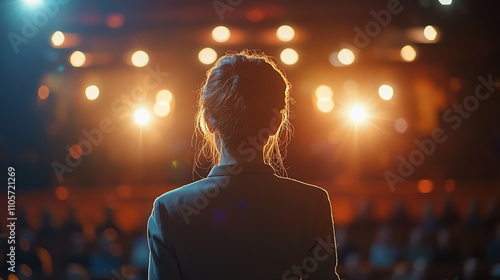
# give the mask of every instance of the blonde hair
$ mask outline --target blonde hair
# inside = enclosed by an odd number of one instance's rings
[[[198,110],[196,115],[195,132],[196,150],[194,167],[200,167],[200,157],[204,157],[214,166],[219,164],[223,142],[231,148],[233,152],[237,145],[241,146],[250,136],[256,136],[266,128],[264,122],[270,122],[278,109],[281,120],[278,127],[273,130],[274,134],[269,136],[263,147],[263,156],[264,162],[272,167],[278,175],[286,176],[287,173],[283,163],[286,153],[287,146],[293,133],[293,128],[289,120],[290,114],[290,105],[294,100],[290,97],[291,85],[283,72],[272,58],[260,52],[247,50],[239,52],[232,51],[219,58],[216,62],[206,73],[206,78],[198,92]]]

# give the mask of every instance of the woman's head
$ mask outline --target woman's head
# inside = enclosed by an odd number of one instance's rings
[[[219,163],[221,153],[223,149],[241,161],[252,161],[258,153],[263,153],[264,161],[274,167],[277,172],[284,172],[282,159],[284,158],[286,146],[289,140],[290,126],[289,122],[290,102],[290,85],[284,74],[268,56],[257,52],[243,51],[238,53],[230,52],[220,58],[207,72],[206,78],[199,92],[198,111],[196,118],[196,132],[203,138],[198,147],[198,158],[203,155],[215,165]]]

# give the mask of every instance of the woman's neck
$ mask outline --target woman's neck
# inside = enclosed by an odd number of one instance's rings
[[[254,147],[250,147],[244,150],[243,153],[239,153],[233,156],[224,146],[221,152],[221,155],[219,165],[240,164],[256,163],[260,163],[260,164],[264,163],[262,150]]]

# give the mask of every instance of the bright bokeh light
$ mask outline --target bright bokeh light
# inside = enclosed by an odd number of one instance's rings
[[[281,52],[280,57],[283,63],[288,64],[286,65],[291,65],[295,64],[298,60],[299,56],[297,52],[293,49],[291,48],[286,48]]]
[[[438,1],[442,4],[440,5],[451,5],[452,4],[452,0],[440,0]]]
[[[158,102],[162,102],[162,101],[167,103],[168,105],[172,100],[172,94],[169,90],[163,89],[164,90],[160,90],[156,95],[156,101]]]
[[[207,65],[211,64],[215,62],[217,58],[217,52],[213,49],[208,47],[203,49],[198,53],[198,58],[200,62],[206,65]]]
[[[349,65],[353,63],[355,59],[355,55],[354,52],[349,49],[345,48],[339,51],[337,57],[339,62],[343,64],[344,65]]]
[[[132,64],[137,67],[142,67],[146,66],[149,62],[149,56],[145,51],[139,50],[137,51],[136,51],[132,54],[131,59]]]
[[[323,97],[324,98],[318,98],[316,105],[319,111],[325,113],[331,112],[333,110],[334,106],[334,102],[331,98],[327,98]]]
[[[212,38],[217,42],[226,42],[230,37],[230,31],[227,27],[223,26],[216,26],[212,31]]]
[[[35,6],[40,4],[43,2],[40,0],[24,0],[24,3],[28,5],[32,5]]]
[[[423,32],[426,39],[430,41],[435,41],[437,37],[438,34],[436,29],[431,25],[429,25],[424,28],[424,32]]]
[[[417,185],[417,188],[420,193],[425,193],[423,194],[430,193],[433,191],[434,185],[433,181],[426,179],[422,180],[420,180]]]
[[[401,50],[401,56],[403,60],[410,62],[414,60],[416,60],[415,59],[417,55],[416,51],[412,46],[408,45],[405,45]]]
[[[93,85],[86,87],[85,93],[88,100],[94,100],[98,98],[99,94],[99,88],[97,86]]]
[[[150,120],[151,116],[150,112],[144,108],[138,108],[134,113],[134,119],[136,123],[142,126],[142,125],[146,125]]]
[[[349,116],[352,121],[356,123],[360,123],[365,121],[367,117],[367,115],[366,111],[362,106],[356,105],[357,106],[353,106],[349,112]]]
[[[153,110],[155,114],[156,115],[160,117],[164,117],[168,115],[169,114],[171,109],[170,104],[164,101],[157,101],[154,106]]]
[[[320,99],[325,98],[330,99],[333,97],[333,93],[332,89],[328,86],[324,85],[322,85],[317,88],[315,93],[317,98]]]
[[[85,54],[79,51],[74,51],[70,56],[70,62],[73,67],[80,67],[84,65],[86,60],[86,58]]]
[[[286,42],[291,41],[294,37],[295,36],[295,32],[293,28],[287,25],[281,25],[277,30],[276,35],[278,39],[284,42]]]
[[[399,133],[403,133],[407,130],[408,126],[408,125],[407,121],[403,118],[399,118],[395,120],[394,124],[395,130]]]
[[[393,96],[393,89],[391,86],[387,85],[382,85],[379,87],[378,94],[379,92],[379,97],[384,100],[391,100]]]
[[[55,31],[51,37],[51,44],[55,47],[57,47],[61,46],[64,42],[65,38],[64,33],[60,31]]]
[[[70,148],[69,152],[70,156],[74,159],[79,159],[82,155],[83,151],[81,146],[77,144],[73,144]]]
[[[44,99],[48,98],[49,94],[49,88],[45,85],[43,85],[39,87],[38,92],[38,97],[42,100],[46,100]]]

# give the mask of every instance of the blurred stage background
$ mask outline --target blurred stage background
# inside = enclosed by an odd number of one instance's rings
[[[439,0],[315,1],[259,1],[237,0],[150,1],[6,0],[1,2],[2,55],[0,156],[6,177],[8,165],[16,169],[17,276],[6,274],[7,235],[7,187],[0,193],[1,211],[2,279],[144,279],[147,264],[146,223],[155,196],[208,174],[206,169],[193,170],[192,136],[196,109],[196,93],[210,64],[227,50],[258,49],[276,58],[292,83],[294,134],[285,163],[290,177],[320,185],[329,191],[337,230],[340,275],[347,279],[500,279],[500,128],[499,5],[493,1]]]

